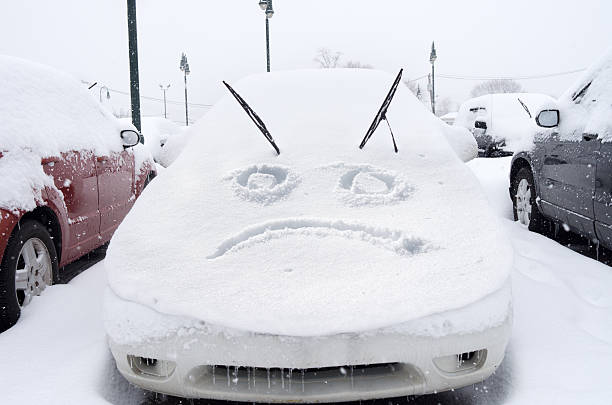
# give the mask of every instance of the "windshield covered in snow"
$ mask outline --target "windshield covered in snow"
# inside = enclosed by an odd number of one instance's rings
[[[579,141],[584,133],[597,134],[602,141],[612,141],[612,129],[610,121],[612,114],[612,48],[597,62],[592,65],[583,76],[560,97],[559,107],[561,112],[560,129],[560,136],[567,139]]]

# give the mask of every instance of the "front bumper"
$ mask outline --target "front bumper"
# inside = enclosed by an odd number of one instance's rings
[[[435,338],[401,333],[374,333],[362,335],[338,335],[322,337],[286,337],[257,334],[228,334],[218,330],[192,328],[141,344],[120,344],[109,337],[110,347],[121,374],[133,384],[152,391],[188,398],[204,398],[239,401],[274,402],[337,402],[424,394],[454,389],[482,381],[491,375],[502,362],[511,329],[511,314],[498,326],[472,333],[452,334]]]

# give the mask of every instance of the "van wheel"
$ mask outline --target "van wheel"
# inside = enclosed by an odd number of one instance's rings
[[[45,288],[52,284],[54,275],[58,269],[58,260],[55,248],[49,233],[42,224],[33,220],[28,220],[18,225],[9,239],[0,267],[0,333],[14,325],[20,317],[21,308],[29,304],[34,297],[40,295]]]
[[[518,221],[532,231],[541,233],[547,229],[548,222],[540,212],[536,202],[536,193],[534,183],[533,175],[530,169],[525,167],[519,170],[519,171],[512,180],[513,190],[512,196],[514,220]]]

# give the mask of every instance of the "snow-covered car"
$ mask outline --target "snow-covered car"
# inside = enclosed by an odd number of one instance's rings
[[[450,147],[443,132],[448,127],[432,114],[402,85],[398,89],[386,115],[399,152],[386,125],[382,123],[368,141],[364,136],[394,78],[378,70],[341,70],[291,71],[252,76],[236,84],[236,90],[256,112],[249,114],[268,135],[264,137],[235,99],[229,94],[193,127],[196,135],[181,155],[137,202],[111,242],[105,263],[109,284],[105,300],[105,326],[117,367],[130,382],[150,390],[186,397],[269,402],[330,402],[429,393],[468,385],[489,377],[502,362],[511,327],[511,295],[509,277],[514,253],[472,173]]]
[[[457,117],[458,112],[450,112],[448,113],[443,115],[439,118],[449,125],[453,125]]]
[[[470,99],[462,103],[453,125],[463,127],[471,131],[477,142],[479,153],[484,156],[508,156],[530,143],[538,129],[535,120],[534,112],[542,105],[555,101],[552,97],[543,94],[533,93],[505,93],[501,94],[490,94]]]
[[[181,136],[184,131],[184,128],[165,118],[161,117],[142,117],[141,123],[142,127],[142,134],[144,138],[144,144],[151,154],[156,162],[165,167],[169,165],[164,163],[169,160],[166,156],[166,145],[176,136]],[[131,126],[131,120],[128,118],[122,118],[121,120],[126,126]]]
[[[540,130],[528,147],[518,151],[513,158],[510,173],[510,196],[513,203],[515,219],[534,231],[549,231],[551,225],[563,227],[581,235],[602,246],[612,250],[612,48],[555,102],[545,104],[535,113]]]
[[[0,332],[17,323],[22,308],[49,285],[65,276],[65,266],[109,241],[113,233],[147,183],[155,174],[155,168],[150,156],[138,142],[139,133],[122,125],[97,102],[77,80],[53,69],[12,57],[0,56]]]
[[[191,127],[182,127],[179,132],[175,133],[170,137],[167,140],[161,149],[157,159],[158,163],[164,167],[168,167],[176,160],[188,143],[192,135]]]
[[[441,119],[439,124],[443,127],[442,132],[453,150],[458,157],[465,162],[467,162],[477,157],[478,157],[478,148],[477,143],[470,131],[462,127],[449,125]]]

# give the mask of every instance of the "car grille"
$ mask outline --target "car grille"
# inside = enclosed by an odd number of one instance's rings
[[[398,363],[379,363],[381,364],[352,365],[333,367],[296,369],[247,367],[220,365],[206,365],[197,367],[190,371],[186,377],[185,385],[196,391],[203,390],[267,393],[273,395],[281,395],[317,393],[324,391],[334,392],[362,390],[366,391],[374,388],[378,385],[384,386],[388,389],[394,386],[405,388],[409,386],[417,387],[424,383],[423,377],[419,371],[410,364]]]

